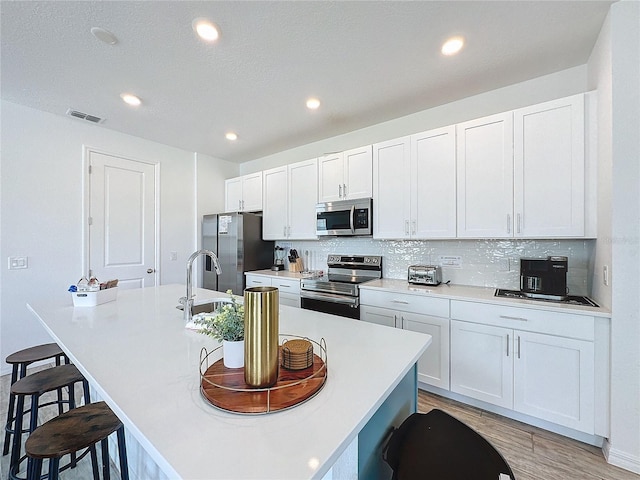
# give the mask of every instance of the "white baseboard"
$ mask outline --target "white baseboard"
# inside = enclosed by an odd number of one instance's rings
[[[616,466],[635,473],[640,474],[640,457],[631,455],[611,447],[610,441],[606,440],[603,447],[603,453],[609,464]]]

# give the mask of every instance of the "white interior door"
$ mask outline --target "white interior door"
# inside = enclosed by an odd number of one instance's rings
[[[90,168],[89,183],[89,273],[102,281],[118,278],[120,288],[136,288],[154,286],[156,282],[156,210],[155,165],[131,160],[89,150],[88,155]]]

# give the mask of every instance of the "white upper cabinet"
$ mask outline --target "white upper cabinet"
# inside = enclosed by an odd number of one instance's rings
[[[240,211],[244,211],[249,212],[262,210],[263,173],[259,172],[250,174],[225,180],[225,211],[229,212]]]
[[[456,173],[455,126],[450,126],[374,145],[373,157],[374,161],[374,238],[383,239],[407,239],[456,238]]]
[[[263,213],[263,240],[277,240],[286,238],[288,222],[288,201],[287,197],[288,179],[288,166],[283,166],[264,171]]]
[[[318,178],[317,171],[317,160],[313,159],[264,171],[263,220],[263,239],[268,240],[297,239],[316,239],[315,220],[315,209],[317,201]]]
[[[500,238],[513,237],[513,114],[509,112],[478,119],[457,125],[457,236],[471,238]]]
[[[373,237],[377,239],[397,239],[410,238],[410,184],[410,136],[400,138],[373,145]]]
[[[443,128],[437,129],[411,136],[411,237],[423,239],[436,238],[456,238],[456,160],[455,125]]]
[[[584,94],[574,96],[521,109],[514,111],[514,203],[515,223],[514,234],[518,237],[579,237],[585,234],[585,129]]]
[[[326,202],[371,197],[372,193],[372,145],[323,156],[318,161],[318,202]]]

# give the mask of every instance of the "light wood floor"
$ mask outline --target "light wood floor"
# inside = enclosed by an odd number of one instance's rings
[[[640,480],[640,476],[607,464],[600,449],[556,434],[438,396],[420,391],[418,401],[418,410],[425,413],[434,408],[438,408],[454,416],[479,432],[497,448],[509,463],[518,480]],[[63,471],[59,477],[63,480],[85,480],[91,478],[89,457],[80,461],[76,469]],[[10,378],[6,375],[0,378],[0,425],[5,426]],[[0,480],[6,479],[8,475],[9,454],[0,458]],[[48,417],[56,414],[55,407],[49,407]],[[118,479],[117,470],[112,468],[112,478]],[[0,441],[4,441],[4,429]]]
[[[510,465],[517,480],[639,480],[640,476],[608,464],[599,448],[544,430],[423,391],[419,391],[418,402],[418,411],[425,413],[436,407],[455,417],[468,425],[485,437],[500,452]]]

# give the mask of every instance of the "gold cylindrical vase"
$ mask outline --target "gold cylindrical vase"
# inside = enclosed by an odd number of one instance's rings
[[[273,386],[278,379],[279,307],[279,292],[277,287],[252,287],[244,290],[245,364],[245,383],[251,387],[262,388]]]

